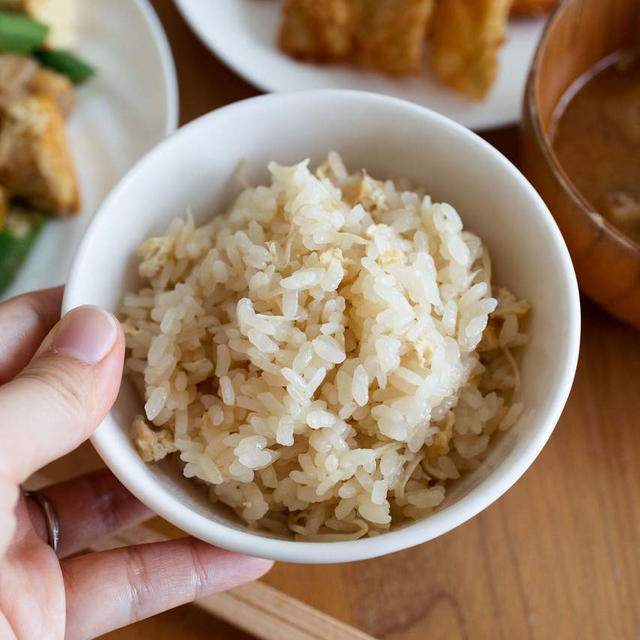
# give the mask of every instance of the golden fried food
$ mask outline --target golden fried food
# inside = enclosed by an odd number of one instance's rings
[[[517,15],[533,15],[546,13],[552,10],[558,4],[558,0],[514,0],[511,10],[511,13]]]
[[[393,75],[401,75],[419,71],[422,56],[424,35],[433,5],[433,0],[289,0],[285,6],[279,38],[281,48],[294,57],[318,61],[344,60]]]
[[[41,68],[33,58],[25,55],[13,53],[0,54],[0,112],[12,104],[28,95],[45,95],[51,97],[57,104],[63,116],[69,115],[76,102],[76,93],[72,82],[68,77],[50,69]]]
[[[30,79],[38,68],[38,63],[32,58],[21,54],[13,53],[0,54],[0,109],[5,105],[9,104],[19,97],[23,97],[26,92],[26,87]]]
[[[513,0],[289,0],[285,5],[279,38],[281,48],[292,57],[318,62],[344,61],[392,75],[404,75],[418,72],[421,68],[425,37],[431,38],[431,63],[438,79],[471,99],[483,99],[496,79],[498,64],[498,51],[505,38],[506,23]],[[529,13],[549,8],[558,0],[515,0],[514,11]]]
[[[470,98],[483,99],[495,81],[498,65],[498,51],[505,38],[507,19],[512,0],[438,0],[433,17],[431,63],[436,75],[441,81]]]
[[[0,183],[8,192],[10,196],[22,199],[37,210],[53,213],[62,216],[76,213],[79,208],[79,188],[61,113],[54,99],[48,96],[35,95],[25,97],[12,104],[4,111],[0,134]]]
[[[33,94],[38,95],[44,95],[48,96],[54,100],[58,106],[63,116],[66,117],[70,114],[77,101],[76,94],[73,84],[68,77],[54,71],[43,68],[38,68],[31,76],[27,85],[28,90]]]
[[[433,0],[362,0],[359,20],[358,61],[361,65],[393,75],[402,75],[420,71],[425,34],[433,6]]]
[[[355,46],[355,17],[353,0],[289,0],[285,6],[279,37],[280,46],[287,53],[297,58],[324,61],[342,59],[352,54]]]

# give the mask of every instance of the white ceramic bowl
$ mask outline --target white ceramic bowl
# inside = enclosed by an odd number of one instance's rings
[[[93,443],[108,466],[135,495],[174,525],[204,540],[228,549],[284,561],[316,563],[352,561],[381,555],[422,543],[452,529],[483,510],[509,488],[529,467],[551,434],[567,399],[576,367],[579,346],[580,308],[574,271],[564,241],[546,206],[524,177],[502,155],[472,132],[433,112],[407,102],[366,92],[328,91],[268,95],[232,104],[195,120],[158,145],[127,174],[102,205],[85,236],[74,261],[64,297],[64,311],[89,302],[117,313],[124,291],[137,285],[135,250],[143,239],[164,229],[172,218],[191,210],[199,222],[208,219],[235,194],[230,178],[240,159],[248,161],[248,177],[253,184],[267,179],[267,162],[293,163],[307,157],[317,163],[332,149],[339,151],[350,168],[366,168],[373,176],[404,176],[425,187],[435,199],[452,203],[460,212],[466,226],[480,235],[488,244],[495,267],[494,279],[533,303],[529,343],[523,355],[521,397],[526,409],[518,424],[494,443],[482,467],[449,489],[444,505],[427,518],[370,539],[331,543],[299,542],[248,529],[224,507],[209,503],[200,489],[182,476],[174,460],[148,465],[140,460],[128,437],[129,426],[142,403],[126,380],[112,411],[94,435]]]

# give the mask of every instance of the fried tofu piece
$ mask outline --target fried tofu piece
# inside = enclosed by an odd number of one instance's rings
[[[0,55],[0,107],[7,109],[12,103],[24,98],[28,94],[45,95],[53,98],[65,117],[70,113],[76,102],[76,93],[73,84],[68,77],[49,69],[41,68],[33,58],[21,54],[8,53]]]
[[[165,430],[155,430],[146,422],[142,416],[138,415],[134,420],[132,427],[132,436],[135,447],[144,462],[153,462],[161,460],[177,450],[170,433]]]
[[[355,46],[355,16],[353,0],[289,0],[284,8],[283,18],[279,35],[279,42],[282,49],[293,57],[317,61],[325,61],[343,59],[352,54]]]
[[[32,208],[60,216],[66,216],[77,212],[79,208],[79,194],[78,183],[65,130],[62,116],[54,100],[47,96],[36,95],[25,97],[11,105],[4,111],[0,131],[0,183],[8,192],[10,196],[24,199]]]
[[[43,68],[39,68],[31,76],[27,84],[28,91],[34,94],[47,96],[51,98],[55,101],[63,116],[66,117],[70,114],[76,103],[76,92],[72,82],[68,77],[54,71]]]
[[[537,15],[547,13],[556,7],[558,3],[558,0],[514,0],[513,4],[511,8],[511,13],[515,15]]]
[[[358,47],[357,57],[361,65],[392,75],[404,75],[420,72],[425,36],[434,4],[433,0],[362,0],[358,22],[359,26]]]
[[[38,63],[31,57],[15,53],[0,54],[0,105],[8,105],[16,99],[23,96],[26,90],[26,87],[31,78],[38,68]]]
[[[451,443],[453,436],[453,427],[455,420],[453,412],[449,411],[446,415],[445,422],[440,431],[433,436],[432,444],[427,447],[427,453],[430,459],[434,459],[440,456],[447,455],[451,448]]]
[[[285,7],[279,38],[281,48],[294,57],[316,61],[330,61],[343,60],[393,75],[400,75],[419,72],[426,29],[432,10],[434,0],[289,0]]]
[[[444,83],[470,98],[478,100],[484,98],[495,81],[498,67],[498,52],[506,36],[506,24],[512,0],[438,0],[434,13],[431,56],[431,63],[437,77]]]

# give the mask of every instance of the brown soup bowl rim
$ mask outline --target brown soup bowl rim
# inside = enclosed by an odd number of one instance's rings
[[[537,144],[540,149],[547,164],[565,192],[577,206],[591,221],[595,225],[611,236],[622,248],[640,254],[640,243],[621,231],[593,208],[582,194],[574,185],[562,166],[554,152],[551,139],[544,131],[537,106],[537,82],[540,59],[547,45],[548,36],[556,21],[562,19],[562,12],[567,10],[568,2],[562,1],[549,18],[545,26],[534,55],[528,75],[524,95],[524,107],[528,113]],[[565,92],[570,90],[573,85],[580,77],[579,75]]]

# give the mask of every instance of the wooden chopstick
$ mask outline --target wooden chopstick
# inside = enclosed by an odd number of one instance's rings
[[[375,640],[373,637],[326,614],[260,581],[256,581],[225,592],[219,593],[196,600],[194,604],[233,625],[263,640]],[[144,525],[139,525],[116,534],[91,546],[96,550],[104,550],[127,545],[162,541],[170,538]]]
[[[267,640],[374,640],[373,637],[326,614],[264,583],[258,581],[240,586],[230,591],[217,594],[198,600],[196,604],[230,623],[259,638]]]
[[[316,609],[262,582],[258,581],[225,592],[199,599],[194,604],[234,626],[262,640],[375,640],[375,638]],[[162,533],[149,526],[143,524],[125,530],[98,541],[92,546],[92,550],[101,551],[124,546],[164,541],[171,537]],[[43,473],[38,473],[31,477],[25,485],[30,489],[36,489],[44,486],[56,480]]]

